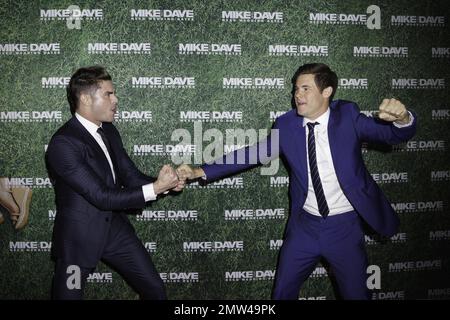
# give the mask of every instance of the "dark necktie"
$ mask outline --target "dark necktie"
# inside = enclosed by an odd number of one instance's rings
[[[109,140],[101,126],[97,130],[97,132],[101,137],[106,147],[112,162],[115,177],[115,181],[116,185],[118,181],[117,169],[116,171],[117,166],[115,162],[115,158]]]
[[[328,216],[329,210],[325,197],[322,185],[320,178],[317,164],[315,143],[314,126],[320,123],[314,122],[316,123],[307,123],[309,131],[308,138],[308,153],[309,163],[311,174],[312,182],[315,194],[317,200],[318,208],[320,213],[324,218]]]

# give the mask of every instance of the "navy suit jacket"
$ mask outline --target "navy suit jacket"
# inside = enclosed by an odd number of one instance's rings
[[[416,129],[416,115],[412,126],[398,128],[391,123],[368,117],[361,113],[358,106],[352,102],[340,100],[330,102],[330,116],[328,126],[328,135],[333,162],[339,183],[344,193],[356,211],[376,232],[386,236],[391,236],[396,233],[399,225],[399,220],[386,197],[368,172],[364,163],[361,150],[362,142],[388,143],[392,145],[407,141],[414,136]],[[299,213],[306,200],[308,188],[308,179],[305,129],[302,125],[303,117],[298,115],[295,109],[279,117],[274,124],[274,129],[278,129],[279,139],[279,148],[274,147],[270,137],[261,141],[257,145],[236,151],[222,158],[223,164],[207,164],[202,166],[208,180],[214,180],[250,168],[256,163],[260,164],[274,158],[278,155],[282,155],[290,169],[290,207],[293,214]],[[240,153],[246,159],[244,164],[232,164],[231,158],[237,159]],[[263,148],[269,152],[251,152]],[[252,155],[257,154],[256,159],[252,159]],[[264,158],[265,153],[270,156]]]
[[[118,216],[124,228],[128,228],[130,232],[135,232],[123,210],[141,208],[145,207],[145,201],[142,190],[142,185],[153,182],[155,179],[141,173],[130,159],[123,147],[121,138],[116,128],[110,123],[103,123],[102,126],[110,142],[115,166],[117,184],[115,184],[107,158],[97,142],[74,116],[52,136],[46,154],[47,168],[55,190],[55,197],[57,212],[54,224],[52,244],[52,257],[85,267],[95,267],[101,257],[110,227],[113,213]]]

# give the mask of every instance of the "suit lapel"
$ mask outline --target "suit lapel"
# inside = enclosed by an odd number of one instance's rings
[[[340,161],[345,158],[341,154],[345,148],[341,147],[346,145],[346,141],[342,141],[342,135],[337,134],[339,130],[338,128],[340,121],[341,115],[339,110],[337,106],[337,101],[333,101],[330,105],[330,115],[328,125],[328,136],[331,154],[333,163],[335,170],[337,176],[339,181],[341,180],[339,176],[341,172],[342,165]]]
[[[113,125],[109,123],[103,123],[102,126],[107,137],[110,143],[111,152],[110,156],[115,170],[116,179],[116,183],[121,184],[119,168],[117,161],[118,157],[118,152],[120,151],[116,146],[115,140],[113,139],[114,135],[111,133],[111,129],[109,128]]]
[[[75,116],[69,120],[70,124],[76,133],[79,138],[89,146],[91,150],[92,150],[96,153],[95,157],[96,161],[101,162],[100,168],[104,168],[111,178],[112,184],[114,184],[114,182],[109,163],[107,159],[105,154],[97,142],[87,130],[78,120]]]
[[[301,176],[300,180],[305,191],[308,189],[308,173],[307,169],[306,146],[306,138],[305,129],[303,126],[303,117],[296,114],[294,119],[292,131],[294,134],[291,140],[290,140],[293,145],[294,143],[294,148],[296,155],[295,159],[299,159],[298,168]]]

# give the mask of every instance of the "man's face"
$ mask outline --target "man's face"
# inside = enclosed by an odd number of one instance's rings
[[[326,88],[321,93],[315,82],[314,78],[314,74],[301,74],[297,79],[295,84],[294,93],[295,102],[298,114],[309,119],[314,120],[327,111],[329,103],[329,97],[332,91],[331,87]]]
[[[118,101],[112,81],[102,81],[98,83],[99,87],[95,92],[90,94],[90,98],[86,110],[89,115],[88,119],[98,125],[102,122],[114,122],[114,115],[117,111]]]

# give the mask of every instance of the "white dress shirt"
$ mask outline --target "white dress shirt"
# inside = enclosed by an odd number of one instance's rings
[[[354,211],[354,209],[343,192],[339,184],[336,174],[332,158],[328,136],[328,124],[330,113],[329,107],[327,111],[314,121],[304,118],[303,125],[306,131],[306,147],[308,144],[308,134],[309,129],[305,128],[308,122],[318,122],[319,124],[314,126],[314,131],[316,147],[316,156],[319,175],[321,180],[324,193],[329,209],[329,216],[345,213],[350,211]],[[317,201],[313,188],[309,164],[308,148],[306,148],[307,155],[308,181],[308,191],[306,200],[303,209],[309,213],[314,215],[321,216],[319,212]],[[410,118],[409,123],[402,125],[393,122],[395,126],[400,128],[412,125],[414,118],[411,112],[408,111]]]
[[[83,126],[91,135],[96,141],[99,145],[104,153],[108,161],[114,181],[115,183],[116,179],[111,158],[105,145],[100,135],[97,131],[99,126],[83,117],[80,114],[76,113],[75,114],[76,117]],[[157,196],[154,191],[153,183],[142,185],[143,194],[146,202],[148,201],[152,201],[156,200]]]
[[[330,108],[327,111],[314,121],[304,118],[303,122],[303,126],[306,131],[306,147],[308,144],[308,128],[305,126],[310,122],[318,122],[319,124],[314,126],[314,131],[316,147],[316,155],[318,170],[324,193],[329,209],[329,216],[345,213],[354,210],[354,209],[343,192],[339,184],[336,174],[331,153],[328,136],[328,124],[330,113]],[[307,155],[308,181],[308,191],[306,200],[303,209],[309,213],[318,216],[322,216],[319,212],[318,206],[312,182],[309,164],[308,148],[306,148]]]

